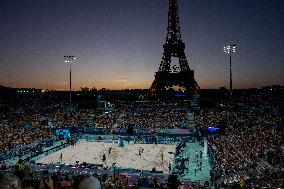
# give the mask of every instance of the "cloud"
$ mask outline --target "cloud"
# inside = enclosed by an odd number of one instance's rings
[[[113,82],[114,83],[116,87],[120,88],[124,88],[125,89],[133,87],[133,83],[128,80],[129,77],[125,75],[118,75],[120,76],[115,76],[115,78]]]
[[[56,82],[48,83],[48,85],[59,86],[66,85],[69,83],[67,82],[61,81],[63,82]]]
[[[129,81],[126,79],[116,79],[115,82],[118,83],[125,83]]]
[[[56,88],[53,90],[60,91],[66,91],[66,89],[60,88]]]
[[[125,75],[122,75],[118,76],[115,77],[119,78],[127,78],[129,77]]]
[[[121,86],[124,88],[128,88],[126,89],[131,88],[133,87],[133,83],[128,82],[126,83],[125,83]]]

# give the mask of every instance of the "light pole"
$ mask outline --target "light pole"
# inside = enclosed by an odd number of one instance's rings
[[[73,56],[68,55],[64,56],[64,61],[65,63],[69,63],[70,69],[70,85],[69,92],[70,92],[69,96],[70,94],[69,99],[70,97],[69,101],[70,99],[70,106],[72,104],[71,97],[71,92],[72,88],[71,83],[72,79],[71,81],[71,66],[74,61],[75,63],[76,57],[74,56]]]
[[[230,75],[230,102],[231,104],[232,94],[232,72],[231,59],[231,55],[236,52],[236,44],[232,44],[230,45],[226,45],[223,50],[224,50],[225,54],[229,54],[230,56],[230,63],[229,67]]]

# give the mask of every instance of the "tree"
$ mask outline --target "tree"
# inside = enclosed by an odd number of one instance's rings
[[[97,93],[97,89],[94,87],[90,89],[90,93],[94,95],[98,94]]]

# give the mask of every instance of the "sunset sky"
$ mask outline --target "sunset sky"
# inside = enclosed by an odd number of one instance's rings
[[[166,36],[168,0],[0,0],[0,85],[15,87],[28,87],[48,89],[69,90],[69,66],[64,61],[64,55],[74,55],[79,59],[72,67],[73,86],[76,91],[81,87],[89,87],[117,89],[134,88],[149,88],[160,63]],[[185,51],[190,68],[195,70],[195,78],[201,88],[218,88],[222,86],[228,87],[229,76],[228,72],[229,56],[223,53],[223,46],[232,43],[237,43],[237,53],[232,56],[233,74],[233,88],[241,88],[260,87],[275,84],[284,85],[284,0],[178,0],[182,39],[186,47]]]

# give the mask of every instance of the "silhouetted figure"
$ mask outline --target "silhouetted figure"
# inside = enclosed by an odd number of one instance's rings
[[[169,169],[169,175],[171,172],[171,163],[170,162],[168,167]]]
[[[104,153],[103,156],[102,161],[105,162],[106,160],[106,155]]]

